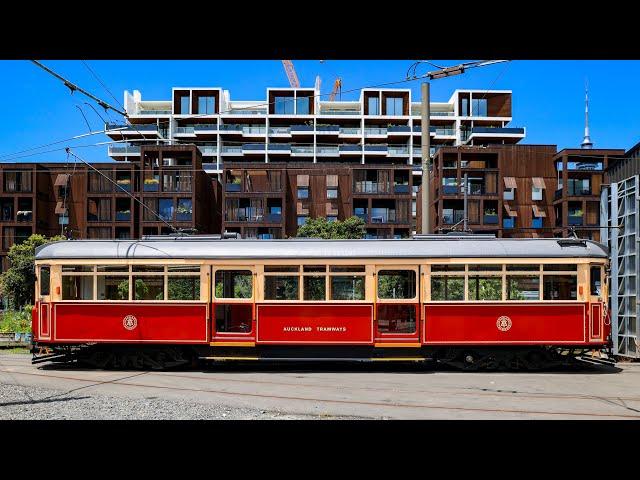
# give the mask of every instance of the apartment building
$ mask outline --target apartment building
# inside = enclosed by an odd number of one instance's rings
[[[489,233],[501,237],[552,237],[555,223],[553,204],[556,181],[554,166],[555,145],[489,145],[470,147],[444,147],[439,149],[433,161],[433,173],[431,187],[432,198],[430,203],[433,229],[435,233],[445,233],[451,231],[462,231],[464,226],[465,173],[467,177],[466,189],[468,229],[476,233]]]
[[[93,163],[91,168],[83,164],[49,163],[30,164],[18,163],[0,163],[0,257],[3,271],[7,266],[6,256],[10,247],[37,232],[47,236],[68,234],[75,238],[138,238],[142,235],[168,233],[172,231],[170,224],[175,228],[202,233],[219,233],[221,222],[221,189],[219,183],[202,170],[202,157],[198,148],[192,145],[161,146],[143,146],[137,161]],[[141,206],[131,195],[145,206]]]
[[[353,215],[365,218],[369,236],[385,238],[410,235],[415,229],[417,212],[416,193],[421,181],[421,103],[412,99],[411,89],[362,89],[357,100],[341,101],[324,101],[317,90],[310,88],[268,88],[264,100],[232,101],[228,90],[217,88],[173,88],[171,99],[155,101],[143,100],[139,91],[125,92],[125,103],[131,125],[107,125],[108,136],[121,143],[108,149],[113,159],[135,161],[144,145],[195,144],[202,154],[204,170],[223,184],[224,229],[259,238],[276,238],[293,235],[306,218],[321,216],[340,219]],[[447,102],[431,102],[431,155],[444,146],[518,143],[525,135],[525,129],[511,127],[511,92],[499,90],[482,91],[456,90]],[[341,198],[327,198],[337,187]]]
[[[600,241],[600,201],[602,184],[610,182],[605,177],[607,169],[612,168],[625,154],[624,149],[564,149],[555,155],[553,159],[557,178],[553,204],[555,220],[554,229],[554,236],[567,236],[573,230],[580,238],[588,238]]]

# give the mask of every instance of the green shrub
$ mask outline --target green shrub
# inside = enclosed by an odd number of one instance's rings
[[[21,311],[9,310],[3,312],[0,318],[0,333],[9,333],[11,332],[28,333],[32,332],[31,325],[31,313],[34,306],[26,305]]]

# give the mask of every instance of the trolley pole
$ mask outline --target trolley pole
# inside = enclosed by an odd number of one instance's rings
[[[430,234],[432,226],[430,215],[430,177],[429,173],[430,159],[430,84],[426,81],[422,83],[421,92],[422,113],[421,122],[422,166],[422,202],[421,234]]]

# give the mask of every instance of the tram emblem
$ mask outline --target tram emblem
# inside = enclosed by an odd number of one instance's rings
[[[496,325],[499,330],[505,332],[509,330],[512,326],[512,320],[507,316],[500,316],[497,320]]]
[[[124,317],[123,321],[123,325],[125,329],[130,330],[134,330],[137,326],[137,318],[132,315],[128,315]]]

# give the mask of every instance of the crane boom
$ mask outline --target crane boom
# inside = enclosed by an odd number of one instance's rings
[[[282,60],[283,65],[290,84],[291,88],[299,88],[300,85],[293,63],[291,60]]]

